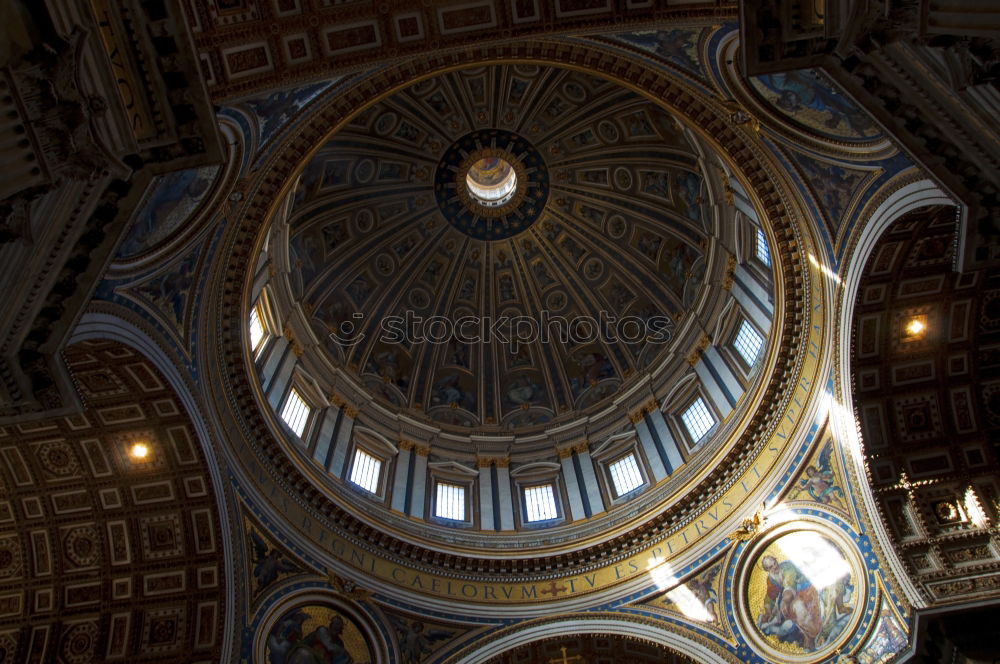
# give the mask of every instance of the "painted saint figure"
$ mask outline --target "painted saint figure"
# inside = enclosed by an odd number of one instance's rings
[[[335,613],[327,625],[320,625],[307,635],[301,636],[302,625],[308,618],[308,614],[298,611],[279,622],[268,637],[267,644],[269,656],[269,664],[354,664],[354,660],[345,647],[342,637],[344,626],[343,619]]]
[[[765,634],[772,634],[785,641],[800,640],[803,647],[810,651],[815,649],[817,637],[822,626],[821,605],[818,591],[792,561],[778,562],[774,556],[765,555],[760,566],[768,573],[767,593],[762,613],[758,618],[758,625]]]
[[[779,562],[773,555],[764,555],[760,565],[767,573],[767,588],[763,606],[758,619],[758,626],[764,634],[776,636],[779,641],[798,645],[810,652],[816,651],[843,631],[854,607],[847,605],[852,588],[847,575],[819,590],[794,562],[788,560]]]
[[[777,95],[773,102],[781,109],[793,114],[805,109],[829,113],[829,117],[825,121],[825,126],[831,129],[836,129],[843,123],[859,136],[868,135],[874,128],[869,118],[845,96],[840,94],[824,82],[801,71],[784,72],[759,76],[761,83]]]

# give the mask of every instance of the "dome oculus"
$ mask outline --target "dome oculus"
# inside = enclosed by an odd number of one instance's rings
[[[513,166],[506,160],[500,157],[493,156],[480,159],[471,165],[466,174],[466,186],[471,196],[484,206],[493,207],[501,205],[509,200],[514,193],[517,185],[517,175]]]
[[[512,132],[488,128],[467,134],[449,147],[441,158],[435,174],[435,196],[440,210],[451,225],[466,235],[481,240],[502,240],[518,234],[530,227],[538,218],[548,199],[549,187],[548,171],[539,153],[528,140]]]

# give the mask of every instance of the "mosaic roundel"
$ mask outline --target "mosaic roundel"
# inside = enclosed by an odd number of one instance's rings
[[[259,661],[268,664],[367,664],[375,659],[371,648],[362,630],[352,617],[330,606],[317,603],[304,605],[285,612],[273,623],[262,642],[267,654]]]
[[[445,152],[437,167],[434,184],[435,196],[440,210],[451,225],[466,235],[481,240],[501,240],[517,235],[534,224],[544,208],[549,192],[549,178],[546,166],[540,154],[528,140],[512,132],[496,129],[485,129],[469,133],[453,143]],[[486,204],[470,190],[467,180],[471,172],[476,175],[479,164],[493,162],[513,168],[514,190],[496,206]]]
[[[795,530],[781,534],[757,549],[753,555],[745,579],[745,609],[753,639],[764,650],[784,661],[816,661],[827,655],[850,634],[864,604],[866,581],[858,561],[847,553],[844,546],[825,534],[811,530]]]

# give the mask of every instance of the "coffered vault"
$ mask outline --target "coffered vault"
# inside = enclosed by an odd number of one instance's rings
[[[917,652],[983,657],[990,645],[940,614],[977,607],[967,624],[986,619],[998,593],[996,333],[995,128],[970,138],[995,116],[995,41],[952,13],[887,11],[890,27],[845,4],[597,2],[334,3],[323,0],[202,0],[142,2],[51,0],[8,9],[3,67],[6,179],[3,185],[3,390],[0,409],[0,648],[15,661],[242,662],[894,662]],[[893,118],[892,90],[924,86],[926,114]],[[950,144],[941,130],[957,118],[968,123]],[[949,173],[931,147],[961,158]],[[943,105],[939,85],[957,92]]]

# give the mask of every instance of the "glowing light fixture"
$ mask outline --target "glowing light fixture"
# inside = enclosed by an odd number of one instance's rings
[[[927,319],[927,315],[921,314],[909,318],[903,325],[903,341],[915,341],[923,338],[928,328]]]
[[[964,504],[966,512],[974,525],[981,528],[985,528],[989,527],[989,520],[987,515],[981,506],[973,487],[968,486],[964,495]]]
[[[140,442],[135,442],[129,449],[129,456],[135,460],[144,460],[149,456],[150,450],[149,446],[147,444]]]

